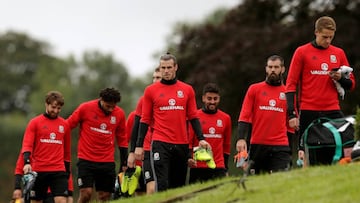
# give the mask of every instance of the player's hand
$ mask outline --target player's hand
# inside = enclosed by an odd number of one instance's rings
[[[305,152],[303,150],[299,150],[298,153],[298,159],[303,161],[303,167],[306,167],[306,165]]]
[[[329,71],[329,75],[332,79],[337,81],[341,79],[341,72],[339,71]]]
[[[242,152],[243,151],[247,152],[247,145],[245,139],[239,139],[236,144],[236,149],[238,152]]]
[[[127,166],[131,168],[134,168],[135,166],[135,153],[134,152],[130,152],[128,156],[127,162]]]
[[[141,147],[136,147],[135,150],[134,155],[135,153],[135,159],[138,160],[142,161],[144,158],[144,149]]]
[[[207,149],[211,149],[211,145],[205,140],[200,140],[199,143],[199,147],[201,147]]]
[[[13,200],[20,199],[21,199],[22,195],[22,190],[20,189],[15,189],[13,193],[12,198]]]
[[[196,161],[193,159],[189,158],[188,161],[188,166],[191,167],[195,167],[196,165]]]
[[[299,119],[295,117],[296,118],[291,118],[289,121],[289,127],[290,127],[296,130],[299,130]]]
[[[25,174],[27,174],[32,171],[32,168],[30,164],[25,164],[23,168],[24,175]]]

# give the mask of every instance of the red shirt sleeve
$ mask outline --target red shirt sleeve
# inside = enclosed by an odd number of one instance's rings
[[[66,124],[65,128],[64,143],[64,160],[68,162],[71,162],[71,131],[69,127],[67,122],[64,119],[65,126]]]
[[[252,123],[252,115],[254,103],[253,103],[255,96],[254,87],[252,84],[247,91],[246,95],[245,95],[240,113],[238,121],[244,121],[242,122]]]
[[[131,137],[132,129],[134,124],[135,112],[136,111],[132,111],[129,115],[126,123],[126,131],[128,142],[130,141]]]
[[[196,100],[194,91],[190,85],[189,92],[188,106],[187,111],[187,119],[189,120],[193,120],[191,119],[197,118],[197,111]]]
[[[117,141],[118,147],[128,147],[128,140],[126,130],[126,122],[125,115],[124,111],[120,108],[119,107],[120,111],[119,113],[120,115],[120,120],[117,128],[115,133]]]
[[[228,155],[230,154],[231,142],[232,129],[231,118],[229,115],[225,114],[225,126],[224,141],[223,146],[224,154],[228,154]]]

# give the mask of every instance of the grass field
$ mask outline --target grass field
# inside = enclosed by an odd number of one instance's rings
[[[304,169],[297,169],[287,172],[278,173],[255,176],[249,176],[245,182],[247,190],[238,185],[240,177],[230,177],[201,184],[195,184],[159,193],[149,196],[141,196],[125,199],[121,199],[112,202],[124,203],[128,202],[157,203],[190,202],[212,203],[216,202],[223,203],[243,202],[252,203],[269,203],[273,202],[280,203],[312,202],[321,203],[335,203],[360,202],[360,184],[358,183],[360,175],[360,164],[354,162],[354,164],[330,166],[312,167]],[[207,191],[195,192],[208,187]]]

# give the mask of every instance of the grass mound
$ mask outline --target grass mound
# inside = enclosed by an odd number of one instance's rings
[[[125,203],[126,202],[158,203],[189,202],[210,203],[217,202],[221,203],[244,202],[250,203],[267,202],[267,203],[274,202],[278,203],[281,202],[315,202],[317,203],[360,202],[359,186],[357,184],[357,179],[360,173],[360,164],[356,163],[345,165],[323,166],[298,169],[287,172],[260,175],[248,177],[246,183],[247,190],[244,190],[238,183],[241,177],[229,177],[200,184],[195,184],[159,193],[149,196],[142,196],[126,199],[121,199],[113,202]]]

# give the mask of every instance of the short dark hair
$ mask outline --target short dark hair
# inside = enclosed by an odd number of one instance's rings
[[[175,56],[169,53],[167,53],[165,54],[160,57],[160,60],[166,60],[164,61],[171,60],[172,59],[174,63],[175,66],[177,64],[177,60]]]
[[[50,91],[46,94],[45,99],[46,104],[50,104],[55,101],[56,101],[58,105],[63,106],[64,104],[64,98],[62,94],[58,91]]]
[[[99,95],[102,100],[106,102],[117,103],[121,101],[121,95],[119,91],[112,87],[110,88],[106,88],[102,90],[101,90]]]
[[[212,93],[216,93],[220,95],[220,90],[218,86],[216,85],[218,84],[212,83],[208,83],[204,85],[203,90],[203,95],[204,95],[209,92]]]
[[[280,60],[281,64],[280,64],[282,68],[284,65],[284,61],[283,57],[282,57],[278,55],[272,55],[269,57],[268,58],[266,62],[270,60],[271,61],[273,61]]]

